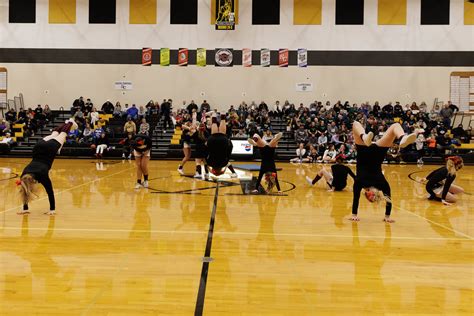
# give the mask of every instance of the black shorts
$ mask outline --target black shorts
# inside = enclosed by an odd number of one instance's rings
[[[201,159],[203,159],[207,157],[208,153],[206,145],[202,144],[198,144],[195,146],[194,157],[194,158]]]
[[[208,151],[207,161],[208,165],[214,168],[218,169],[223,168],[227,166],[229,162],[232,149],[232,144],[226,135],[221,133],[215,133],[210,136],[207,141],[207,145]]]

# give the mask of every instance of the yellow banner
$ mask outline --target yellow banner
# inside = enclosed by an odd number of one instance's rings
[[[49,24],[76,24],[76,0],[49,0]]]
[[[407,0],[378,0],[378,25],[407,25]]]
[[[129,19],[129,24],[157,24],[157,0],[130,0]]]
[[[204,48],[198,48],[197,51],[196,58],[196,62],[197,66],[201,66],[202,67],[206,66],[206,49]]]
[[[210,24],[213,25],[215,25],[216,21],[216,1],[220,1],[218,2],[223,3],[227,0],[211,0],[211,20]],[[239,19],[239,0],[233,0],[234,4],[234,15],[235,13],[234,19],[235,25],[238,25]]]
[[[464,9],[464,24],[467,25],[474,25],[474,3],[470,2],[467,0],[465,0]]]
[[[160,65],[163,66],[169,66],[170,64],[170,49],[168,48],[161,48],[160,53]]]
[[[293,25],[318,25],[322,24],[322,0],[294,0],[294,8]]]

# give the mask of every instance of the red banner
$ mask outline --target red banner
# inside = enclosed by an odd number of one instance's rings
[[[150,48],[143,48],[142,51],[142,65],[145,66],[151,66],[152,62],[152,49]]]
[[[279,67],[288,67],[289,57],[289,53],[288,49],[280,49],[279,52]]]
[[[180,48],[178,54],[178,65],[181,66],[187,66],[188,64],[188,49],[184,48]]]

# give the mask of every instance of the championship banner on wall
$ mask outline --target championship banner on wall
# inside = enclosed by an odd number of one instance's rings
[[[242,63],[243,67],[251,67],[252,65],[252,50],[247,48],[244,48],[242,51]]]
[[[160,51],[160,65],[163,66],[169,66],[170,64],[170,49],[168,48],[161,48]]]
[[[178,66],[187,66],[188,64],[188,49],[186,48],[180,48],[178,52]]]
[[[307,54],[307,49],[304,49],[300,48],[297,53],[298,67],[307,67],[308,62],[307,64],[308,59]]]
[[[270,50],[268,49],[261,49],[260,63],[262,67],[270,67]]]
[[[234,0],[215,0],[215,30],[235,30],[235,5]]]
[[[206,49],[204,48],[199,48],[197,49],[196,58],[196,65],[198,66],[205,67],[206,65],[206,56],[207,58]]]
[[[288,67],[289,57],[289,53],[288,49],[280,49],[279,52],[279,67]]]
[[[233,65],[233,49],[229,48],[217,48],[215,51],[215,66],[220,67],[232,67]]]
[[[142,51],[142,65],[145,66],[151,66],[152,62],[152,49],[150,48],[143,48]]]

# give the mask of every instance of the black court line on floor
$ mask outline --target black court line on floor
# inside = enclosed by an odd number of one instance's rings
[[[238,186],[241,184],[229,181],[223,181],[213,182],[207,181],[205,182],[215,183],[216,185],[215,186],[200,188],[183,190],[173,191],[168,191],[149,187],[148,189],[153,191],[152,194],[188,194],[186,195],[193,194],[201,194],[200,191],[204,191],[211,190],[217,188],[217,184],[218,183],[220,183],[222,187],[229,187]],[[199,180],[201,179],[196,179]]]
[[[19,177],[19,175],[15,173],[11,173],[9,178],[1,179],[0,178],[0,182],[2,181],[6,181],[14,179]]]
[[[209,264],[211,260],[211,252],[214,229],[215,218],[217,209],[217,205],[219,193],[219,182],[216,183],[215,191],[213,207],[211,214],[209,227],[208,234],[205,251],[203,259],[203,263],[201,273],[199,288],[197,297],[196,301],[195,314],[193,315],[199,316],[203,315],[204,302],[207,283],[207,279],[209,270]]]
[[[409,174],[408,177],[411,180],[417,183],[425,185],[423,184],[426,184],[413,178],[413,175],[418,173],[425,172],[427,171],[419,170],[421,171],[416,171]],[[463,194],[470,195],[471,195],[473,194],[465,191]]]

